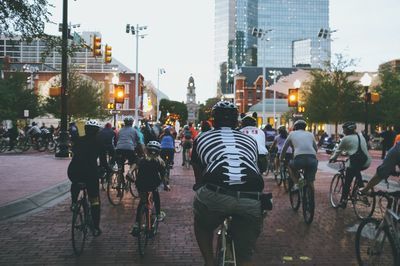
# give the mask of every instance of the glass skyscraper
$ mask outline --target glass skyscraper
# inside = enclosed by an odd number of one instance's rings
[[[329,21],[329,0],[215,0],[215,70],[222,94],[232,93],[233,77],[236,67],[247,66],[261,66],[281,68],[300,67],[323,67],[325,61],[330,61],[331,51]],[[271,30],[264,39],[257,38],[251,35],[254,27],[263,29],[265,31]],[[323,31],[319,35],[321,28]]]

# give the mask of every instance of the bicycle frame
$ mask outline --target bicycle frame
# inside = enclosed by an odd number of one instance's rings
[[[217,265],[220,266],[228,265],[232,265],[236,266],[237,264],[236,259],[235,246],[230,231],[230,226],[232,219],[232,217],[226,217],[221,225],[219,230],[217,234],[218,234],[217,247],[216,253],[217,261]]]

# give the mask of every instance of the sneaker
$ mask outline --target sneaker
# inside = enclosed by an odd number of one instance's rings
[[[300,189],[299,188],[298,184],[294,184],[292,188],[291,189],[292,192],[296,192]]]
[[[171,191],[171,189],[170,185],[166,184],[165,186],[164,184],[164,191]]]
[[[97,237],[101,235],[102,233],[101,229],[99,228],[93,228],[92,235],[95,237]]]
[[[342,199],[338,205],[339,208],[345,209],[347,206],[347,201],[343,200]]]
[[[164,219],[166,215],[165,212],[161,211],[160,214],[157,215],[157,220],[158,222],[162,222]]]
[[[135,237],[139,236],[140,228],[139,229],[139,224],[137,223],[135,223],[132,228],[130,234]]]

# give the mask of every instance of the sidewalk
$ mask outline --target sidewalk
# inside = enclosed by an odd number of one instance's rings
[[[67,177],[67,168],[71,158],[62,159],[56,158],[54,154],[40,153],[33,153],[31,154],[8,154],[0,155],[0,178],[1,182],[0,191],[0,220],[8,218],[33,210],[62,195],[69,191],[69,181]]]

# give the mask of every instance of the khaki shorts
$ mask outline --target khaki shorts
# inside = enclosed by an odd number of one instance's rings
[[[233,238],[235,242],[235,249],[238,257],[244,260],[249,260],[253,253],[256,241],[262,230],[262,226],[263,220],[261,210],[261,203],[257,200],[245,198],[238,198],[212,191],[203,186],[196,191],[196,193],[193,204],[194,212],[194,218],[198,226],[199,226],[207,230],[214,230],[222,223],[226,216],[232,216],[233,218],[231,225],[232,229]]]

